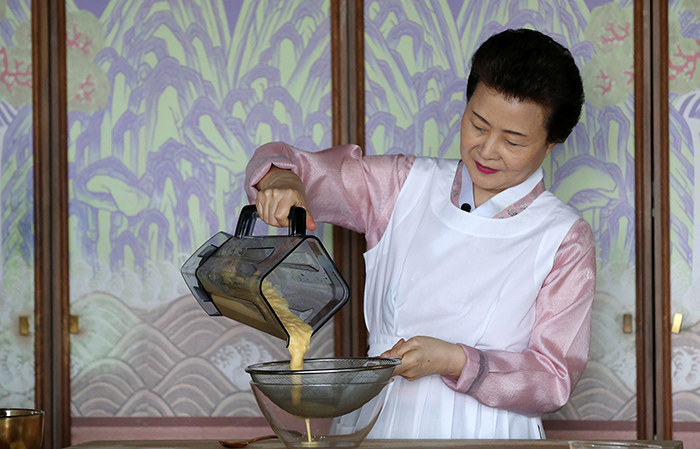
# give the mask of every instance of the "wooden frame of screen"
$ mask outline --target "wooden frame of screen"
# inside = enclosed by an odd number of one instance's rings
[[[333,145],[353,143],[359,145],[364,151],[365,131],[364,52],[364,2],[360,0],[332,0],[331,5],[331,41],[333,117]],[[348,304],[336,314],[334,321],[334,339],[336,356],[367,356],[367,331],[364,323],[363,300],[365,273],[363,254],[366,248],[364,236],[340,227],[334,226],[333,250],[335,263],[349,284],[351,294]]]
[[[669,187],[668,32],[668,2],[644,0],[634,3],[635,57],[635,210],[645,212],[636,214],[636,326],[637,348],[637,431],[639,439],[672,439],[672,407],[670,317],[670,220]]]
[[[34,197],[35,349],[36,369],[35,382],[36,407],[45,411],[44,449],[70,446],[70,345],[68,329],[69,312],[68,215],[67,111],[66,68],[65,0],[32,0],[31,7],[32,34],[33,138],[34,175],[33,179]]]

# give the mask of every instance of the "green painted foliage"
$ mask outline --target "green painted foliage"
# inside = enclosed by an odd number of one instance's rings
[[[31,104],[32,96],[32,65],[31,42],[31,24],[27,21],[18,25],[13,36],[13,45],[0,48],[0,99],[4,100],[14,106],[19,106]]]
[[[698,62],[700,59],[700,39],[685,37],[682,33],[682,23],[679,11],[670,7],[669,10],[669,90],[677,94],[682,95],[690,92],[700,87],[700,72],[698,66]],[[699,17],[698,12],[700,3],[696,2],[696,7],[689,9],[697,25]]]
[[[67,12],[66,23],[67,84],[68,98],[68,111],[92,112],[103,109],[106,105],[111,93],[110,85],[105,71],[95,64],[95,56],[105,47],[104,26],[92,13],[86,11]]]
[[[596,53],[586,65],[581,70],[584,83],[586,98],[592,105],[598,108],[609,106],[619,105],[625,102],[633,91],[634,85],[634,65],[633,52],[634,48],[632,15],[629,8],[625,10],[616,2],[611,2],[594,9],[584,32],[585,38],[594,45]]]

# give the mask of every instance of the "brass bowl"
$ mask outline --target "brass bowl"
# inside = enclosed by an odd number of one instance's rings
[[[0,408],[0,449],[40,449],[42,444],[44,421],[44,411],[31,409],[9,408]]]

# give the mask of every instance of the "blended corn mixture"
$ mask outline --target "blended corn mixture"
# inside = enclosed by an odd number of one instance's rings
[[[263,294],[283,325],[289,335],[289,340],[288,349],[291,357],[290,366],[290,370],[294,371],[303,369],[303,361],[305,353],[308,351],[311,336],[313,332],[312,328],[305,322],[289,311],[289,305],[288,301],[281,297],[281,293],[265,280],[262,285],[262,290]],[[311,440],[310,420],[305,418],[307,433],[307,441],[302,443],[303,446],[312,447],[319,444]],[[294,385],[291,392],[292,399],[296,403],[301,402],[301,389],[302,385]],[[294,378],[295,383],[301,380]]]

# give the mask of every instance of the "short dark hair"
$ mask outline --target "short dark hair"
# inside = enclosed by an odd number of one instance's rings
[[[563,143],[578,122],[585,99],[581,76],[570,51],[549,37],[537,31],[526,29],[509,29],[490,37],[480,46],[472,57],[471,68],[467,84],[467,102],[471,98],[479,83],[508,97],[523,101],[532,101],[544,107],[547,114],[545,125],[548,143]]]

